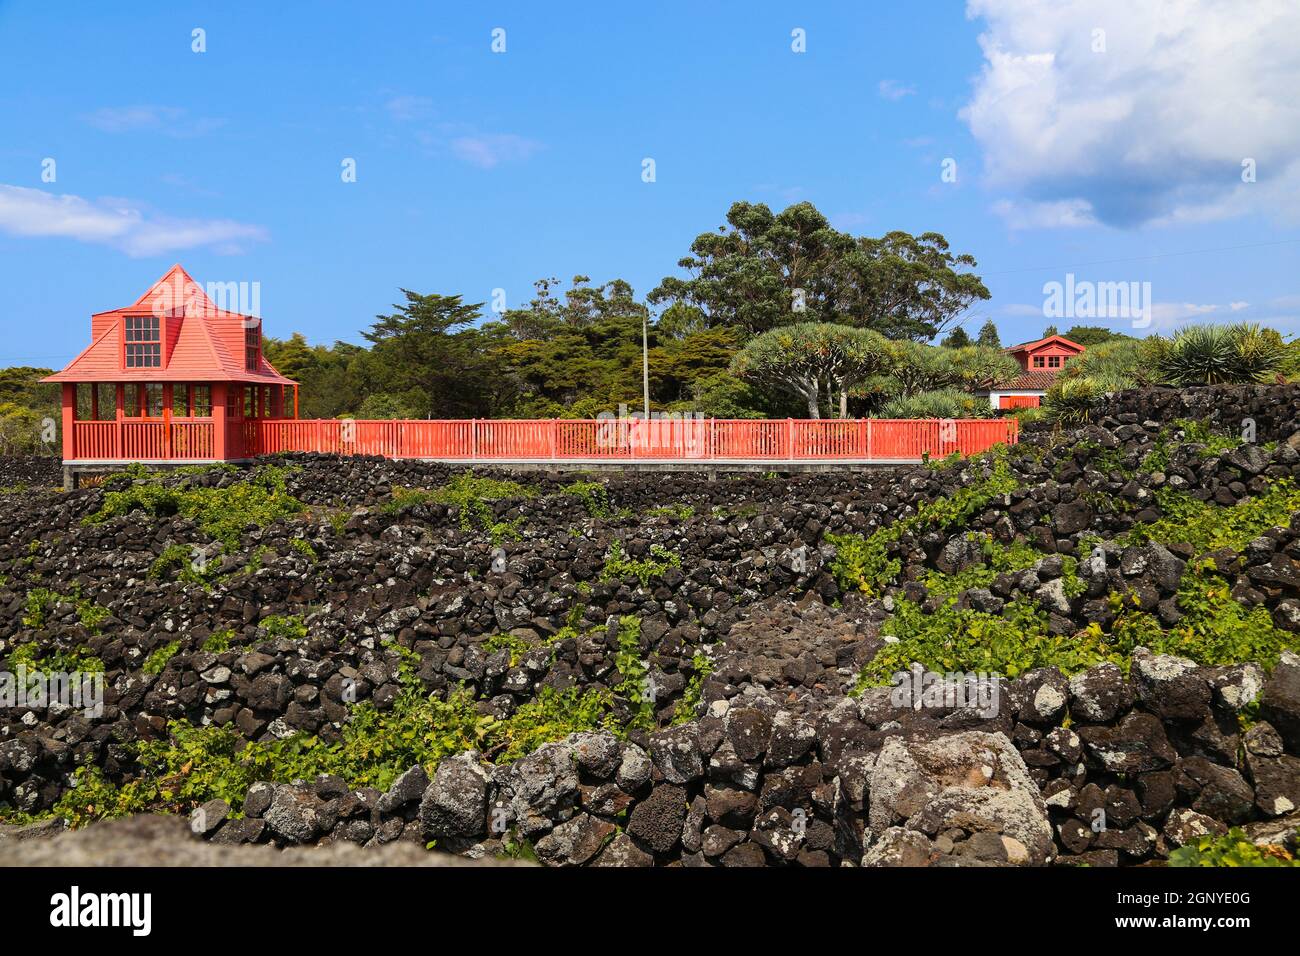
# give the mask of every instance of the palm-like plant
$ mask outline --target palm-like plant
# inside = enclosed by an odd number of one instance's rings
[[[976,397],[959,389],[950,388],[920,392],[912,395],[896,397],[884,403],[876,417],[907,419],[959,418],[991,417],[992,410],[987,399]]]
[[[1090,379],[1097,392],[1112,392],[1153,384],[1150,353],[1154,339],[1121,338],[1097,344],[1081,354],[1067,360],[1060,377],[1064,379]]]
[[[1179,330],[1169,339],[1152,345],[1155,372],[1162,382],[1178,386],[1263,383],[1272,379],[1285,370],[1291,358],[1291,349],[1277,331],[1254,324],[1243,323],[1232,325],[1190,326]]]
[[[1092,379],[1086,377],[1070,378],[1061,376],[1049,388],[1044,398],[1043,407],[1047,416],[1058,423],[1069,425],[1084,424],[1099,400],[1101,393]]]

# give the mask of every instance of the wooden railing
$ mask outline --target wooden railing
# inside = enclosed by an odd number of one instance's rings
[[[65,449],[65,457],[80,461],[133,461],[212,460],[215,454],[214,425],[211,420],[189,420],[172,422],[154,421],[74,421],[70,457]]]
[[[398,458],[430,458],[450,460],[824,460],[919,460],[925,455],[943,458],[953,453],[978,454],[1000,443],[1013,444],[1018,438],[1018,422],[1012,418],[968,420],[723,420],[719,419],[623,420],[317,421],[252,421],[245,423],[244,447],[250,455],[305,451]]]
[[[681,418],[649,421],[626,419],[594,420],[254,420],[226,423],[226,457],[233,459],[288,452],[302,452],[469,461],[608,461],[631,460],[798,461],[823,460],[908,461],[984,452],[998,443],[1015,444],[1019,434],[1015,418],[928,420],[848,419],[820,420],[734,420]],[[213,421],[74,422],[71,459],[125,461],[212,460],[215,456]]]

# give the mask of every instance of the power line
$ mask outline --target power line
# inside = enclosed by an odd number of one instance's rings
[[[1155,254],[1144,256],[1097,260],[1070,265],[1027,267],[1016,269],[981,273],[984,277],[1044,271],[1058,271],[1092,266],[1156,260],[1177,257],[1254,249],[1300,243],[1300,239],[1291,239],[1278,241],[1205,249]]]

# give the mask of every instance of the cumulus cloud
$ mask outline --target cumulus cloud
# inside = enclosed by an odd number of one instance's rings
[[[543,147],[541,143],[513,134],[463,135],[451,140],[451,149],[458,158],[484,169],[490,169],[507,162],[526,160]]]
[[[998,209],[1014,223],[1053,226],[1169,224],[1205,222],[1261,211],[1300,222],[1300,103],[1294,92],[1300,84],[1300,3],[1290,0],[1115,0],[968,0],[967,15],[985,21],[980,43],[986,60],[970,100],[960,113],[983,148],[988,184],[1009,197]],[[1244,161],[1253,159],[1256,182],[1243,182]]]
[[[223,219],[188,219],[155,214],[127,200],[108,198],[92,201],[70,194],[58,195],[31,188],[0,184],[0,231],[19,237],[44,238],[63,238],[112,246],[134,257],[148,257],[185,249],[206,247],[223,254],[239,253],[247,242],[264,241],[268,236],[264,227]]]

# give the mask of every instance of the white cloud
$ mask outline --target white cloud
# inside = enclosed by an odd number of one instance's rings
[[[1243,301],[1234,301],[1229,304],[1229,309],[1233,312],[1237,312],[1249,307],[1250,303]]]
[[[1001,199],[993,203],[992,209],[1014,230],[1091,226],[1097,223],[1090,203],[1082,199],[1072,199],[1038,202],[1030,200]]]
[[[429,116],[433,111],[433,101],[426,97],[414,95],[401,95],[392,98],[385,103],[385,108],[392,118],[398,121],[410,121],[419,119]]]
[[[968,0],[967,16],[983,18],[986,28],[980,39],[986,62],[970,100],[960,113],[983,148],[988,182],[1018,203],[1073,211],[1057,224],[1080,224],[1081,209],[1094,221],[1119,226],[1203,222],[1261,211],[1300,221],[1300,102],[1293,93],[1300,85],[1300,3],[1290,0],[1139,0]],[[1242,182],[1242,162],[1254,159],[1257,182]],[[1105,52],[1093,52],[1100,40]]]
[[[183,108],[153,105],[138,105],[126,107],[106,107],[84,117],[85,121],[95,128],[108,133],[123,133],[147,131],[156,131],[179,138],[188,138],[209,133],[223,125],[225,121],[212,118],[190,118]]]
[[[916,91],[914,87],[906,85],[898,81],[890,79],[880,80],[878,87],[878,93],[882,98],[893,101],[897,101],[907,96],[915,95]]]
[[[451,147],[454,154],[462,160],[485,169],[490,169],[506,162],[525,160],[544,147],[541,143],[513,134],[464,135],[451,140]]]
[[[192,248],[207,247],[224,254],[239,253],[245,243],[268,239],[264,227],[223,219],[186,219],[156,214],[126,200],[111,198],[90,201],[74,195],[57,195],[36,189],[0,184],[0,231],[20,237],[43,238],[63,238],[112,246],[134,257],[146,257]]]
[[[1199,320],[1218,311],[1220,306],[1214,304],[1156,302],[1151,305],[1151,331],[1170,328],[1194,320]]]

